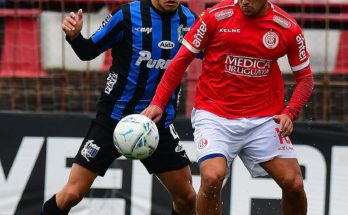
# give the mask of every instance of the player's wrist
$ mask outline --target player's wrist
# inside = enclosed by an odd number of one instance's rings
[[[285,107],[281,113],[284,114],[285,114],[292,120],[290,121],[294,121],[297,117],[298,116],[294,113],[293,112],[290,108],[286,107],[286,109]]]
[[[151,106],[156,109],[160,111],[162,114],[164,110],[164,109],[156,105],[152,104]]]
[[[71,43],[75,42],[80,39],[83,38],[82,34],[80,33],[76,35],[66,35],[66,38],[67,42]]]
[[[164,112],[166,104],[165,104],[155,96],[151,102],[150,105],[155,107],[159,109],[159,111],[160,109],[162,113]]]

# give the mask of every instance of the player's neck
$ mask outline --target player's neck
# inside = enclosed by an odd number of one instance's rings
[[[265,5],[260,11],[257,16],[258,17],[262,17],[266,15],[269,11],[270,7],[270,3],[268,1]]]

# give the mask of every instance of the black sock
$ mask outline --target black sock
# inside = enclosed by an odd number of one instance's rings
[[[181,215],[175,211],[173,208],[172,211],[171,215]]]
[[[56,200],[56,195],[54,195],[54,196],[45,202],[42,208],[41,215],[68,215],[68,212],[70,211],[63,212],[65,211],[61,211],[57,205]]]

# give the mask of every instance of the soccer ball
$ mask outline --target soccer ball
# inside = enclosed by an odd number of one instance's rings
[[[121,119],[116,126],[113,133],[113,141],[116,148],[118,152],[128,158],[137,159],[144,159],[152,155],[158,146],[159,136],[158,130],[156,124],[152,120],[145,116],[140,114],[131,114]]]

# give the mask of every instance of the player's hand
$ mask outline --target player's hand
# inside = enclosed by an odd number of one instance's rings
[[[157,106],[153,105],[151,105],[149,106],[141,112],[141,114],[146,116],[151,119],[156,123],[160,120],[163,114],[163,113],[162,109]]]
[[[279,124],[280,135],[284,137],[288,136],[292,133],[293,129],[293,123],[289,116],[285,114],[281,114],[279,115],[274,115],[273,118],[274,121]]]
[[[82,29],[83,23],[83,13],[82,9],[79,9],[76,15],[74,12],[70,12],[69,16],[67,16],[64,20],[62,24],[62,29],[65,33],[66,35],[70,37],[71,41],[72,40],[79,36]]]

